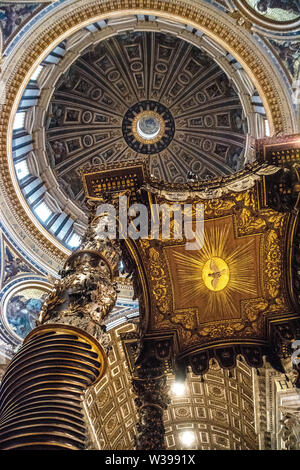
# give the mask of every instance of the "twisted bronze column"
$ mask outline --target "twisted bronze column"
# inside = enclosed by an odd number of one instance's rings
[[[165,450],[165,445],[164,440],[165,432],[163,414],[169,402],[167,393],[166,376],[163,375],[151,378],[133,378],[133,391],[138,396],[135,400],[138,414],[137,433],[135,437],[135,444],[136,450]]]
[[[136,450],[165,450],[165,445],[164,440],[165,432],[163,415],[165,410],[170,402],[168,390],[165,363],[157,354],[151,341],[143,343],[140,355],[137,360],[133,378],[132,380],[133,390],[136,395],[135,402],[138,416],[137,429],[137,433],[135,437],[135,444]]]
[[[23,345],[10,364],[4,376],[0,390],[0,449],[85,449],[86,432],[81,401],[86,389],[102,377],[106,366],[106,356],[109,346],[103,322],[115,305],[117,293],[114,277],[118,272],[120,260],[120,250],[117,241],[99,238],[96,227],[105,220],[105,214],[95,216],[95,211],[90,217],[89,226],[80,249],[69,257],[61,273],[61,280],[56,282],[53,290],[45,301],[38,322],[38,326],[26,338]]]
[[[61,448],[77,450],[85,448],[85,426],[83,414],[81,407],[81,398],[87,387],[99,378],[105,369],[105,357],[102,347],[87,334],[76,328],[51,325],[35,329],[26,339],[22,348],[14,358],[9,366],[2,383],[0,396],[1,406],[0,449],[57,449]]]

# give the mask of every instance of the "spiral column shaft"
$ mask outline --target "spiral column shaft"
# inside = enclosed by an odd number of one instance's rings
[[[26,339],[22,347],[13,359],[4,376],[0,390],[0,450],[21,449],[31,449],[35,450],[60,449],[80,450],[85,448],[86,434],[84,416],[81,403],[83,394],[88,387],[102,376],[106,368],[105,356],[101,346],[90,336],[76,328],[62,325],[45,325],[34,330]]]
[[[82,397],[87,388],[101,378],[106,369],[106,355],[110,349],[109,336],[106,332],[105,320],[113,309],[117,296],[117,285],[114,279],[119,271],[120,257],[121,253],[118,241],[101,238],[98,234],[99,224],[106,224],[106,209],[104,204],[104,209],[96,214],[96,205],[91,211],[88,227],[80,249],[69,256],[60,272],[61,278],[55,282],[52,290],[43,304],[37,323],[38,327],[27,336],[22,347],[13,359],[4,376],[0,390],[0,449],[71,449],[76,450],[85,448],[86,434],[82,402]]]

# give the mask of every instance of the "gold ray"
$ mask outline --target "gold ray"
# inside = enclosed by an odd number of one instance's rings
[[[197,297],[197,303],[203,305],[203,308],[199,315],[202,321],[209,321],[212,312],[217,312],[220,319],[225,318],[235,318],[239,313],[238,308],[233,299],[233,294],[237,293],[245,295],[253,294],[256,290],[256,280],[249,257],[249,253],[253,253],[253,249],[254,239],[249,240],[243,245],[233,249],[230,245],[229,240],[229,225],[223,227],[213,226],[205,231],[204,245],[201,250],[194,253],[190,252],[189,253],[175,252],[173,257],[176,259],[179,282],[182,288],[183,301],[193,306],[193,299]],[[204,265],[213,258],[221,258],[227,265],[229,269],[229,280],[227,284],[223,289],[218,291],[208,288],[203,281],[202,273]]]

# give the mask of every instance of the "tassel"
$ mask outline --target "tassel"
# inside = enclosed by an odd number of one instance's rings
[[[204,378],[201,374],[201,380],[200,380],[203,384],[205,382]]]
[[[232,378],[233,376],[231,371],[230,370],[228,376],[229,374],[229,378]]]

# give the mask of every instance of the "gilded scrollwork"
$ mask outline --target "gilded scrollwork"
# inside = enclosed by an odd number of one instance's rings
[[[235,333],[240,331],[244,329],[245,327],[246,326],[239,322],[231,322],[229,323],[213,324],[205,326],[204,328],[198,330],[198,334],[201,336],[206,337],[216,338],[225,337],[230,337],[234,335]]]
[[[272,312],[281,312],[287,309],[287,304],[286,300],[283,295],[271,300],[269,306],[269,311]]]
[[[194,330],[197,326],[198,323],[197,318],[197,309],[190,308],[182,310],[178,310],[176,311],[174,316],[172,316],[171,321],[173,323],[181,325],[185,328],[189,330]]]
[[[245,317],[249,322],[254,323],[261,314],[261,313],[266,311],[268,309],[269,303],[268,301],[262,298],[258,299],[251,299],[243,302],[242,309],[243,307],[243,313]]]
[[[236,203],[233,199],[227,198],[223,198],[225,199],[214,199],[210,200],[205,203],[205,215],[210,216],[217,216],[227,214],[225,213],[230,212],[233,207],[235,207]]]
[[[279,236],[275,230],[271,230],[266,234],[265,247],[265,273],[266,283],[265,281],[266,289],[270,297],[274,299],[279,296],[280,289],[281,267],[281,263],[282,257],[279,242]]]
[[[266,222],[265,220],[261,218],[256,216],[252,211],[246,208],[243,208],[239,214],[238,219],[237,217],[238,223],[238,229],[240,234],[251,234],[255,232],[259,232],[263,230],[266,226]]]
[[[239,235],[243,235],[257,233],[263,232],[267,225],[266,220],[259,216],[257,212],[256,204],[253,190],[238,194],[235,198],[237,205],[236,211],[237,227]]]
[[[282,213],[274,213],[272,210],[273,214],[270,214],[270,210],[268,210],[266,214],[269,226],[272,226],[273,229],[279,230],[280,235],[281,234],[283,227],[284,229],[284,224],[286,220],[286,214]]]
[[[149,269],[150,277],[152,284],[152,294],[155,300],[157,307],[161,313],[166,314],[170,311],[170,295],[168,292],[168,287],[166,273],[166,269],[162,261],[161,255],[159,251],[154,248],[155,247],[150,246],[148,250],[149,264]]]
[[[180,342],[184,347],[187,346],[189,347],[193,344],[195,344],[199,343],[199,337],[197,333],[193,333],[193,332],[186,329],[180,324],[179,323],[178,335],[179,333]]]
[[[228,213],[237,205],[233,194],[222,198],[204,199],[200,197],[197,192],[192,198],[190,193],[186,195],[183,201],[179,200],[174,201],[174,197],[172,200],[166,198],[166,196],[157,196],[157,202],[162,204],[167,202],[172,203],[176,202],[181,208],[187,216],[191,217],[195,217],[197,204],[203,204],[205,217],[225,215],[228,211]],[[184,206],[188,201],[191,205],[191,207],[188,206],[184,207]]]

